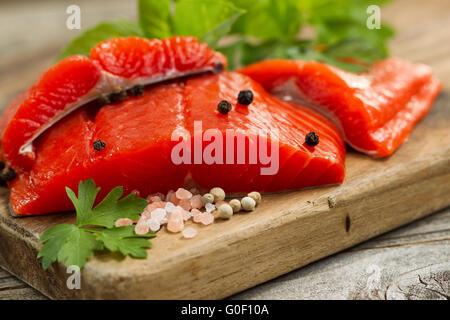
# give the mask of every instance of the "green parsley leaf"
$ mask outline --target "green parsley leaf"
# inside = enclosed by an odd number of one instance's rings
[[[109,228],[113,227],[116,220],[120,218],[128,218],[133,220],[137,219],[147,205],[147,201],[145,199],[135,198],[135,194],[131,194],[121,199],[123,192],[123,187],[115,187],[93,210],[93,206],[97,195],[100,188],[96,188],[94,181],[90,179],[84,182],[80,181],[78,192],[78,199],[70,188],[66,188],[66,192],[73,203],[77,213],[77,226],[83,226],[92,225],[101,226]]]
[[[139,24],[144,33],[147,38],[164,38],[168,37],[172,35],[171,19],[171,0],[138,0],[138,8]]]
[[[101,241],[108,250],[116,252],[119,252],[124,255],[129,255],[135,258],[146,258],[147,256],[146,248],[150,248],[151,243],[146,240],[148,238],[152,238],[156,236],[153,232],[142,236],[139,236],[134,233],[134,226],[126,226],[122,227],[109,229],[88,229],[98,234],[97,239]]]
[[[38,258],[42,258],[42,263],[43,269],[47,269],[53,262],[57,261],[65,263],[66,266],[75,265],[79,266],[81,268],[85,264],[87,260],[93,256],[93,250],[101,250],[103,246],[102,242],[98,241],[93,234],[72,224],[60,224],[48,229],[41,235],[40,242],[44,244],[40,251],[39,250]]]
[[[72,41],[62,52],[57,59],[62,59],[68,56],[77,54],[89,56],[90,50],[99,42],[116,37],[135,36],[144,36],[143,32],[136,23],[125,20],[121,20],[117,21],[100,23],[95,27],[89,29],[79,36],[72,40]]]
[[[211,46],[215,46],[219,39],[225,35],[230,29],[232,25],[240,15],[242,15],[245,11],[234,6],[231,2],[219,0],[178,0],[176,4],[175,14],[173,18],[173,30],[176,35],[189,35],[194,36],[206,42]]]
[[[94,256],[94,250],[102,250],[117,251],[124,255],[129,255],[135,258],[147,258],[147,250],[152,244],[147,240],[156,236],[155,234],[148,234],[143,236],[134,234],[134,226],[122,227],[118,228],[114,227],[114,222],[120,218],[129,218],[135,220],[144,209],[148,202],[144,199],[135,197],[134,193],[120,199],[123,194],[123,187],[115,187],[94,209],[93,207],[99,190],[92,179],[84,181],[80,181],[78,191],[78,198],[70,188],[66,188],[67,193],[74,205],[77,217],[76,224],[62,224],[51,227],[42,233],[39,241],[44,244],[38,254],[38,258],[42,258],[42,265],[45,270],[54,262],[62,262],[67,266],[76,265],[82,268],[90,257]]]

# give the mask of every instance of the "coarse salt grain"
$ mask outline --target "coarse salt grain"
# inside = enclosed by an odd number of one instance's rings
[[[173,210],[177,207],[171,202],[167,202],[164,209],[165,209],[167,213],[169,213],[173,212]]]
[[[166,213],[165,209],[159,208],[157,208],[151,212],[151,219],[154,219],[159,222],[165,218],[166,217]]]
[[[205,206],[206,211],[209,213],[213,212],[216,208],[214,204],[210,203],[207,203]]]
[[[197,234],[197,230],[191,227],[188,227],[182,231],[182,234],[184,238],[189,239],[194,238]]]
[[[121,218],[117,220],[116,219],[115,226],[115,227],[119,227],[132,225],[133,223],[133,221],[131,219],[127,218]]]
[[[148,233],[150,229],[149,228],[148,224],[140,224],[138,223],[135,228],[135,233],[138,235],[144,235]]]
[[[183,220],[185,221],[189,220],[192,216],[191,212],[186,210],[183,210]]]
[[[147,224],[148,225],[150,230],[153,232],[157,232],[160,228],[160,224],[159,220],[153,218],[149,219],[149,220]]]
[[[188,210],[188,212],[191,208],[191,204],[190,199],[183,199],[179,201],[178,205],[184,209],[184,210]]]
[[[197,223],[200,222],[199,217],[202,213],[200,210],[194,208],[194,209],[191,210],[192,218],[193,216],[193,221]]]
[[[183,188],[179,188],[175,193],[177,198],[181,200],[187,200],[192,198],[193,194],[189,191]]]
[[[181,208],[176,208],[170,215],[167,226],[168,231],[172,232],[177,233],[182,231],[184,227],[183,216],[183,212]]]
[[[191,208],[199,209],[203,207],[204,205],[201,194],[200,196],[199,194],[195,195],[190,199]]]
[[[159,202],[163,200],[158,196],[151,196],[146,199],[151,203],[155,202]]]
[[[204,225],[208,225],[213,223],[214,221],[214,215],[210,213],[205,212],[200,215],[200,223],[202,223]]]

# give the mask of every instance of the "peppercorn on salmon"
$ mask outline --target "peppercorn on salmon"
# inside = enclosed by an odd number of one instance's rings
[[[434,100],[441,90],[441,83],[433,77],[431,69],[425,65],[415,64],[395,58],[389,58],[374,65],[369,72],[360,74],[353,74],[322,63],[285,60],[273,60],[263,61],[243,68],[239,72],[248,76],[259,82],[267,90],[279,97],[308,106],[326,115],[336,123],[344,135],[346,142],[359,151],[378,157],[390,156],[405,140],[419,120],[424,117],[431,107]]]
[[[242,74],[226,71],[216,74],[209,74],[176,80],[148,88],[140,96],[130,96],[126,100],[108,104],[101,107],[92,102],[75,111],[56,123],[35,140],[35,159],[29,169],[19,171],[16,178],[9,182],[11,207],[16,215],[32,215],[71,210],[73,205],[65,194],[65,187],[75,188],[80,180],[92,178],[101,189],[99,199],[103,198],[108,190],[118,185],[124,186],[125,194],[137,189],[143,197],[155,192],[165,192],[183,185],[207,189],[220,185],[228,194],[249,192],[255,190],[263,192],[290,190],[313,186],[341,183],[344,177],[345,144],[336,127],[324,117],[306,108],[294,106],[270,95],[257,83]],[[250,104],[244,105],[237,102],[240,90],[250,90],[253,96]],[[319,143],[314,146],[305,145],[305,136],[313,130],[319,138]],[[218,103],[228,101],[232,108],[224,114],[218,111]],[[261,170],[271,168],[271,172],[263,175]],[[97,141],[102,141],[96,147],[92,145]],[[261,153],[267,156],[261,160]],[[266,147],[268,152],[260,152]]]
[[[126,89],[132,88],[136,85],[144,85],[157,83],[166,80],[199,73],[220,71],[226,63],[225,57],[211,49],[205,44],[191,37],[174,37],[162,40],[156,39],[151,40],[137,37],[127,37],[108,40],[98,43],[91,51],[90,58],[82,56],[72,56],[64,59],[52,67],[32,86],[12,102],[8,107],[0,120],[0,133],[2,148],[1,152],[3,160],[16,169],[29,167],[33,163],[35,156],[33,145],[34,140],[56,122],[77,108],[99,97],[105,98],[105,94],[116,93],[119,98],[123,98]]]

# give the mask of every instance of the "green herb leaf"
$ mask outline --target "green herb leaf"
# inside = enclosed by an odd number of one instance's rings
[[[143,31],[146,37],[151,38],[164,38],[168,37],[172,35],[171,24],[171,0],[138,0],[138,8],[139,24]]]
[[[89,229],[89,230],[98,234],[97,239],[101,241],[107,249],[113,252],[119,252],[124,255],[129,255],[135,258],[146,258],[147,254],[146,249],[150,247],[151,243],[146,239],[156,237],[155,233],[151,233],[141,236],[134,234],[134,226],[126,226],[124,227],[115,228],[109,229]]]
[[[40,241],[43,245],[37,257],[42,259],[42,265],[45,270],[55,261],[63,262],[67,266],[76,265],[82,268],[89,258],[93,256],[95,250],[107,249],[111,251],[118,251],[124,255],[130,255],[136,258],[144,258],[148,255],[145,249],[151,246],[148,238],[156,237],[154,233],[142,236],[134,234],[134,226],[115,228],[114,224],[117,219],[124,218],[137,219],[144,209],[148,202],[144,199],[135,197],[135,194],[131,194],[121,199],[123,192],[123,187],[116,187],[93,209],[94,203],[100,188],[97,188],[93,179],[79,182],[78,198],[70,188],[66,188],[67,193],[74,205],[77,217],[77,224],[62,224],[49,228],[41,234]],[[85,226],[94,226],[89,229]]]
[[[38,258],[42,258],[42,263],[43,269],[47,269],[53,262],[58,261],[63,263],[67,266],[74,265],[81,267],[85,264],[87,260],[93,256],[93,250],[99,250],[103,248],[102,242],[98,241],[91,233],[72,224],[60,224],[48,229],[41,235],[40,242],[44,244],[40,251],[39,250]]]
[[[142,36],[144,35],[141,29],[136,23],[124,20],[118,20],[120,21],[108,22],[104,22],[86,31],[81,35],[72,40],[72,41],[62,52],[57,59],[62,59],[68,56],[77,54],[89,56],[90,50],[99,42],[116,37],[137,36]]]
[[[234,6],[231,2],[219,0],[180,0],[176,2],[176,9],[173,21],[173,30],[176,35],[189,35],[194,36],[206,42],[211,46],[215,46],[220,38],[224,36],[229,30],[238,17],[244,13],[245,11]]]
[[[146,199],[135,198],[135,194],[131,194],[121,199],[123,192],[123,187],[115,187],[93,210],[93,206],[97,195],[100,188],[96,188],[94,181],[91,179],[79,183],[78,199],[70,188],[66,188],[67,194],[73,203],[77,213],[77,226],[83,226],[92,225],[101,226],[109,228],[113,227],[116,220],[120,218],[127,218],[134,220],[138,218],[139,214],[143,211],[147,204]]]

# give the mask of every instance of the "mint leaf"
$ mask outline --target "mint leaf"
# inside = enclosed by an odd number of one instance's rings
[[[116,187],[93,209],[94,202],[100,188],[96,188],[95,183],[91,178],[84,182],[80,181],[78,191],[78,199],[72,190],[66,187],[66,192],[73,203],[77,214],[77,226],[83,226],[92,225],[101,226],[109,228],[113,227],[116,220],[120,218],[128,218],[133,220],[137,219],[139,215],[144,209],[148,203],[145,199],[139,198],[135,198],[135,194],[131,194],[121,199],[123,192],[123,187]]]
[[[244,10],[235,7],[231,2],[219,0],[180,0],[176,2],[176,10],[173,19],[173,30],[175,35],[187,35],[194,36],[206,42],[211,46],[215,46],[220,38],[224,36],[229,30],[238,17],[244,13]]]
[[[53,262],[58,261],[66,264],[66,266],[75,265],[83,267],[87,260],[93,256],[93,250],[99,250],[103,248],[102,243],[95,238],[91,233],[72,224],[60,224],[48,229],[41,235],[40,242],[44,244],[40,251],[39,250],[38,258],[42,258],[42,263],[43,269],[47,269]]]
[[[62,59],[68,56],[77,54],[89,56],[90,50],[99,42],[116,37],[137,36],[143,36],[143,32],[136,23],[125,20],[118,20],[120,21],[108,22],[104,22],[86,31],[81,35],[72,40],[72,41],[62,52],[57,59]]]
[[[146,37],[151,38],[165,38],[171,36],[172,32],[171,27],[171,0],[138,0],[138,8],[139,24],[144,33]]]
[[[119,252],[124,255],[129,255],[135,258],[147,258],[147,253],[146,249],[150,247],[151,243],[146,239],[155,237],[156,235],[152,233],[142,236],[134,234],[134,226],[127,226],[123,227],[108,229],[88,229],[98,234],[97,239],[103,243],[106,248],[110,251],[115,252]]]

